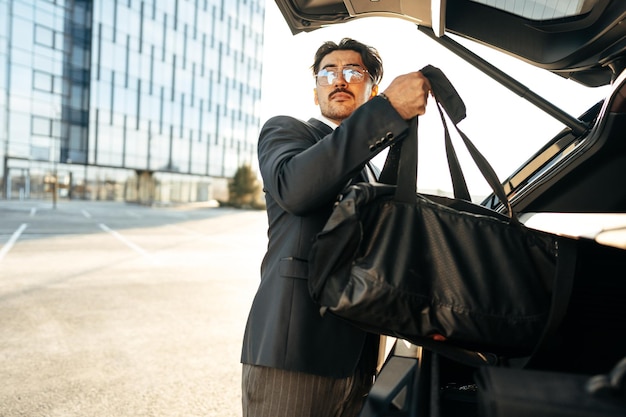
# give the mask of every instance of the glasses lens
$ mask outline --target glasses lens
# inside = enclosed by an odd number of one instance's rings
[[[328,67],[320,70],[316,75],[318,84],[322,86],[326,86],[331,85],[335,82],[338,77],[339,68]],[[360,83],[364,81],[365,77],[365,70],[357,67],[345,67],[341,70],[343,79],[348,83]]]
[[[338,70],[334,69],[325,68],[320,70],[317,75],[318,84],[322,86],[332,85],[337,77],[337,71]]]
[[[344,68],[342,72],[343,72],[343,76],[347,83],[359,83],[363,81],[364,79],[364,74],[361,69],[353,68]]]

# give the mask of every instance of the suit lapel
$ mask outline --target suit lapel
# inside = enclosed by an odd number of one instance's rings
[[[363,169],[359,175],[353,181],[377,182],[378,176],[378,170],[368,162]],[[332,133],[333,129],[325,123],[315,118],[308,119],[308,123],[317,129],[321,134],[320,138],[327,135]]]
[[[317,119],[313,118],[312,118],[308,120],[308,123],[316,128],[321,134],[322,132],[322,137],[327,135],[333,132],[333,129],[329,126],[323,122]]]

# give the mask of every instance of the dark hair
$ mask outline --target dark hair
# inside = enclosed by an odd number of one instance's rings
[[[376,49],[350,38],[344,38],[337,44],[331,41],[327,41],[319,47],[315,55],[314,62],[311,68],[314,75],[319,71],[319,67],[322,60],[325,56],[332,52],[340,50],[351,50],[360,54],[364,65],[373,79],[375,84],[379,84],[383,75],[383,65],[381,57]]]

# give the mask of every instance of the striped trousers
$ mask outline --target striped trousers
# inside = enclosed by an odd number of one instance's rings
[[[356,375],[345,378],[333,378],[252,365],[243,364],[242,383],[242,395],[243,417],[357,417],[373,382],[373,375],[368,375],[359,369]]]

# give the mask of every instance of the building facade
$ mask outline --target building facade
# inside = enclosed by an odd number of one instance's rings
[[[0,144],[2,195],[4,199],[55,198],[134,201],[142,203],[206,201],[227,198],[227,182],[241,165],[252,165],[256,159],[256,143],[260,121],[264,0],[0,0]]]

